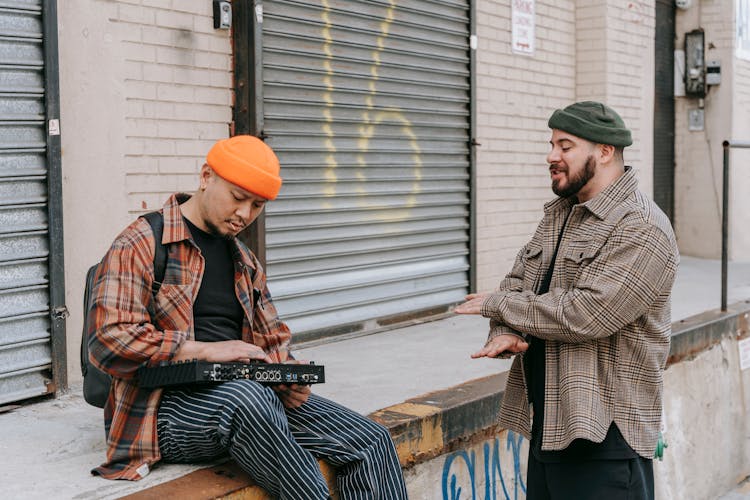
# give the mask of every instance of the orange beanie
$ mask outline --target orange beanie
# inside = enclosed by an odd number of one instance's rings
[[[271,148],[258,138],[248,135],[239,135],[227,139],[219,140],[210,150],[206,159],[208,165],[221,177],[227,181],[266,199],[271,200],[276,198],[282,183],[279,161]]]

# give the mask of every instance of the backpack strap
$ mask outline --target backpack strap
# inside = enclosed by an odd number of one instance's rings
[[[152,229],[155,241],[154,258],[154,278],[152,284],[152,297],[157,294],[161,286],[165,273],[167,261],[167,248],[162,244],[162,240],[164,224],[163,213],[156,211],[147,213],[141,216],[148,222]]]

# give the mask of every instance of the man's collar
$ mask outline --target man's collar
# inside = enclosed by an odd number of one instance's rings
[[[189,199],[190,195],[183,193],[174,193],[163,206],[164,228],[162,243],[165,244],[186,240],[190,238],[190,233],[188,228],[183,221],[180,205]]]
[[[601,219],[605,219],[613,209],[627,199],[637,188],[638,183],[633,169],[629,166],[625,166],[625,172],[618,178],[593,198],[582,204],[585,207],[593,214]]]

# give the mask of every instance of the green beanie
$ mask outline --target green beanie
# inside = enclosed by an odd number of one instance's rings
[[[601,103],[592,101],[584,101],[575,103],[563,109],[556,110],[549,119],[548,126],[552,129],[558,129],[595,143],[624,147],[632,144],[631,132],[627,129],[623,120],[613,109]]]

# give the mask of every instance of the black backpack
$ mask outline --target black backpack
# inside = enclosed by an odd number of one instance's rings
[[[90,362],[88,345],[89,337],[93,331],[89,322],[89,310],[91,306],[94,280],[101,262],[90,267],[87,273],[83,301],[83,324],[81,344],[81,369],[83,377],[83,394],[86,402],[96,407],[103,408],[108,398],[112,379],[110,375],[100,370]],[[155,240],[154,265],[154,278],[152,288],[152,295],[155,296],[161,285],[165,272],[167,257],[167,250],[161,242],[163,231],[163,215],[159,212],[150,212],[142,216],[151,226]],[[149,305],[149,311],[153,317],[152,305]]]

